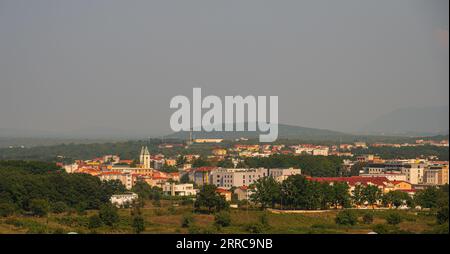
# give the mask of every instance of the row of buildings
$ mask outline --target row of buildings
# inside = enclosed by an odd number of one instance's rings
[[[395,181],[406,181],[414,185],[443,185],[449,183],[449,176],[448,161],[439,161],[417,160],[389,160],[381,162],[368,163],[361,171],[359,175],[367,177],[385,177],[390,180]]]

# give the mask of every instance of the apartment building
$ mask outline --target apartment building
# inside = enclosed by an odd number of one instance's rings
[[[424,183],[430,185],[441,185],[448,184],[449,182],[449,173],[448,166],[447,166],[432,165],[425,169],[424,174]]]
[[[426,165],[421,163],[413,163],[415,164],[404,165],[404,167],[402,167],[401,172],[406,175],[406,181],[410,183],[415,185],[423,183],[424,174]]]
[[[301,174],[301,170],[292,168],[284,169],[268,169],[264,168],[242,169],[225,169],[219,168],[211,174],[211,183],[219,187],[228,189],[234,187],[248,186],[254,183],[259,179],[263,177],[269,176],[273,177],[276,181],[282,181],[291,175]]]
[[[268,176],[268,170],[263,168],[253,169],[225,169],[219,168],[211,174],[211,178],[212,182],[211,183],[219,187],[228,189],[234,187],[247,186],[253,183],[257,180],[262,177]]]
[[[133,178],[132,174],[128,173],[112,172],[102,172],[98,177],[103,181],[119,180],[125,187],[128,191],[129,190],[133,187]]]

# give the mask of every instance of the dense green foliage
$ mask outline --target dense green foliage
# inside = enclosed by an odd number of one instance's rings
[[[401,216],[398,212],[390,212],[386,217],[386,222],[391,225],[396,225],[400,223],[401,221],[402,223],[403,218]]]
[[[431,208],[448,207],[449,204],[448,185],[445,186],[441,188],[432,187],[429,187],[424,190],[418,192],[415,196],[415,203],[420,206],[424,208]]]
[[[207,144],[195,145],[190,146],[188,150],[183,147],[175,147],[168,149],[158,147],[163,141],[159,139],[152,139],[148,141],[139,140],[135,141],[98,143],[82,144],[76,144],[72,143],[49,146],[40,146],[25,148],[16,147],[14,148],[0,148],[0,160],[4,160],[8,159],[19,160],[50,161],[55,161],[72,162],[73,160],[94,158],[109,154],[119,155],[122,159],[138,159],[139,154],[142,146],[148,146],[151,154],[162,153],[168,156],[175,156],[182,154],[192,153],[206,155],[210,154],[212,146]],[[169,142],[173,141],[179,143],[184,142],[180,140],[167,140],[166,138],[165,142]]]
[[[69,207],[76,209],[98,209],[102,204],[109,203],[109,199],[112,194],[119,193],[124,190],[123,185],[116,181],[102,182],[96,177],[85,174],[68,174],[61,170],[52,163],[34,162],[28,162],[0,161],[0,203],[7,203],[15,206],[18,210],[30,211],[39,215],[44,215],[50,208],[56,212],[61,212]],[[44,201],[51,204],[45,210],[43,205]]]
[[[198,193],[197,198],[195,202],[195,206],[198,208],[206,207],[208,210],[208,212],[217,211],[217,212],[222,210],[228,208],[228,204],[225,200],[225,198],[216,192],[216,188],[217,189],[215,185],[203,185],[201,188],[200,192]]]
[[[343,225],[355,225],[357,222],[357,216],[354,211],[350,210],[342,210],[344,211],[340,211],[336,216],[335,220],[336,224]]]
[[[110,204],[106,204],[101,206],[99,212],[99,216],[103,224],[110,226],[113,226],[118,222],[119,218],[118,212],[116,207],[115,207]]]
[[[280,208],[313,210],[318,209],[327,209],[330,207],[349,207],[351,202],[349,190],[349,186],[345,183],[337,183],[331,184],[327,183],[323,183],[307,180],[304,176],[298,175],[294,175],[289,177],[280,184],[270,177],[258,179],[253,185],[255,188],[255,192],[251,195],[251,199],[263,208],[269,206],[274,207],[279,204]]]
[[[47,200],[45,199],[32,199],[29,203],[29,209],[33,215],[40,216],[38,217],[46,216],[49,211],[50,206]]]
[[[230,225],[231,223],[231,218],[229,213],[224,211],[222,211],[217,213],[216,212],[214,219],[215,224],[222,227],[226,227]]]
[[[373,213],[369,212],[367,212],[363,215],[362,219],[364,224],[372,224],[374,219],[374,217]]]
[[[356,149],[352,150],[353,155],[370,154],[375,154],[380,156],[384,159],[412,159],[420,157],[434,156],[438,156],[439,160],[449,160],[449,147],[441,147],[429,145],[425,145],[423,146],[418,146],[410,147],[412,146],[398,147],[370,147],[367,149]]]
[[[152,187],[145,182],[143,181],[137,181],[135,185],[133,186],[132,191],[138,195],[140,199],[149,200],[158,200],[161,198],[162,194],[162,189],[156,186]]]
[[[382,200],[383,204],[386,206],[401,207],[399,206],[406,205],[411,206],[412,204],[412,199],[407,193],[400,191],[390,191],[390,192],[383,195]]]
[[[265,177],[257,180],[253,185],[253,187],[255,187],[257,191],[252,194],[250,198],[254,202],[261,204],[262,208],[264,208],[268,206],[274,207],[276,203],[280,200],[280,190],[281,192],[280,186],[275,180],[274,178],[270,177]]]
[[[134,232],[138,234],[144,231],[145,229],[145,221],[142,215],[134,215],[132,221],[132,225]]]

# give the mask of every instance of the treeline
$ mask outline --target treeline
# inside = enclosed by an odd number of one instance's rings
[[[375,154],[380,156],[384,159],[412,159],[421,157],[436,156],[441,160],[449,160],[449,147],[441,147],[429,145],[423,145],[425,146],[405,147],[370,147],[367,149],[355,149],[351,152],[356,155],[367,154]]]
[[[151,154],[162,153],[168,156],[176,156],[180,154],[195,153],[203,155],[209,155],[214,145],[206,144],[193,145],[187,150],[183,147],[176,147],[168,149],[157,147],[163,142],[158,139],[153,139],[149,141],[136,141],[83,144],[63,144],[51,146],[41,146],[26,148],[0,148],[0,160],[19,160],[42,161],[49,161],[53,162],[57,161],[70,163],[76,160],[84,160],[98,157],[109,154],[118,155],[124,159],[138,159],[141,147],[144,146],[148,146]],[[180,140],[171,142],[183,143]],[[166,142],[170,142],[170,140],[166,140]]]
[[[0,214],[5,215],[13,213],[30,213],[38,215],[49,211],[62,212],[70,209],[78,211],[83,211],[87,209],[97,209],[102,205],[109,203],[109,199],[112,194],[125,192],[125,187],[118,181],[101,182],[99,178],[85,174],[68,174],[56,166],[52,163],[38,162],[8,161],[0,161]]]
[[[237,166],[239,167],[256,168],[262,167],[267,168],[287,168],[291,167],[295,168],[299,168],[302,170],[302,174],[313,176],[335,176],[339,175],[341,168],[342,163],[342,159],[338,157],[334,156],[322,156],[302,155],[298,156],[294,155],[272,155],[272,156],[261,158],[246,158],[244,162]]]
[[[300,175],[294,175],[289,177],[281,183],[276,182],[273,178],[267,177],[259,179],[254,185],[255,191],[251,196],[251,200],[260,205],[264,208],[267,207],[286,209],[315,210],[322,209],[327,209],[334,207],[348,208],[354,206],[369,205],[367,206],[382,205],[388,207],[398,207],[405,205],[412,207],[418,205],[424,208],[429,208],[446,209],[447,213],[449,203],[448,184],[440,188],[432,187],[417,192],[413,200],[407,193],[399,191],[391,191],[387,193],[382,193],[378,186],[370,185],[365,186],[361,185],[356,187],[350,192],[350,188],[346,183],[336,182],[332,184],[324,182],[311,181]]]

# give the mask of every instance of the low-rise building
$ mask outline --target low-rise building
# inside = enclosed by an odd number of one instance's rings
[[[226,189],[221,188],[217,188],[216,191],[217,193],[225,198],[225,201],[231,201],[232,199],[232,192]]]
[[[254,192],[255,191],[247,186],[243,186],[236,188],[234,191],[234,193],[239,201],[247,200],[251,200],[250,199],[251,196]]]
[[[197,190],[195,189],[194,188],[193,184],[188,183],[186,184],[176,184],[172,182],[173,183],[165,183],[163,186],[163,193],[172,196],[193,196],[197,194]]]
[[[127,193],[123,194],[111,195],[110,202],[114,205],[118,207],[122,207],[127,205],[131,205],[132,203],[138,199],[138,195],[135,193]]]

